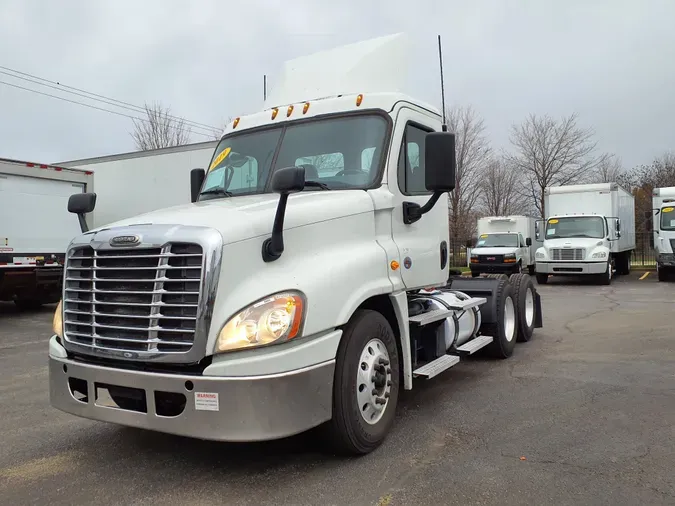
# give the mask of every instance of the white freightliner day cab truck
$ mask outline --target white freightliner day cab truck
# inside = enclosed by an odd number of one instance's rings
[[[395,35],[288,62],[285,75],[262,112],[236,118],[227,128],[207,168],[191,172],[192,203],[143,215],[83,233],[69,245],[62,305],[54,314],[54,334],[49,343],[50,397],[54,407],[82,417],[209,440],[252,441],[278,439],[320,426],[337,449],[348,453],[365,454],[380,445],[393,423],[400,388],[413,389],[413,378],[430,379],[483,347],[497,358],[509,358],[517,340],[528,340],[541,322],[541,301],[527,273],[506,279],[448,279],[448,192],[454,188],[455,137],[443,130],[440,112],[398,92],[377,92],[385,62],[400,73],[401,37]],[[83,217],[94,209],[96,196],[74,196],[70,205]]]
[[[473,277],[476,277],[483,273],[502,273],[506,274],[527,272],[531,275],[535,274],[534,248],[531,244],[535,237],[535,218],[526,216],[495,216],[479,218],[477,225],[477,233],[478,237],[475,247],[471,249],[469,266]]]
[[[652,212],[649,217],[648,225],[652,230],[654,247],[656,256],[657,276],[659,281],[666,281],[675,271],[675,187],[654,188],[652,199]]]
[[[62,294],[63,267],[67,248],[71,240],[82,232],[77,217],[67,212],[67,203],[71,195],[86,192],[93,192],[93,177],[91,172],[38,163],[5,159],[0,159],[0,301],[12,301],[21,309],[33,309],[45,304],[58,302]]]
[[[615,270],[619,274],[626,275],[630,273],[631,254],[635,247],[635,207],[634,196],[615,183],[598,183],[549,187],[545,188],[545,225],[542,238],[541,222],[537,222],[537,239],[543,238],[543,246],[536,250],[536,280],[542,284],[547,282],[549,275],[560,276],[594,275],[601,284],[610,284]]]

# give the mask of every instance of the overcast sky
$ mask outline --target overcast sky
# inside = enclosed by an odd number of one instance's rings
[[[159,101],[190,120],[220,127],[227,117],[254,112],[262,106],[262,74],[269,74],[271,85],[284,60],[351,42],[403,31],[413,40],[411,93],[440,107],[435,34],[443,36],[447,102],[473,106],[483,117],[495,148],[508,147],[509,127],[531,113],[561,116],[577,112],[582,126],[595,128],[599,150],[618,154],[628,167],[647,162],[675,146],[675,0],[417,0],[342,0],[333,3],[313,0],[135,0],[0,0],[0,66],[134,104]],[[0,84],[0,157],[52,163],[60,161],[132,151],[132,120]],[[66,94],[1,74],[0,81],[66,97]],[[108,105],[88,101],[95,106],[113,109]],[[194,142],[208,139],[193,133]]]

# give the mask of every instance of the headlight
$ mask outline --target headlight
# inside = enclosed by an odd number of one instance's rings
[[[302,295],[296,292],[286,292],[267,297],[251,305],[230,319],[220,331],[216,344],[216,352],[223,352],[261,346],[274,343],[287,341],[299,335],[303,324],[305,303]]]
[[[517,256],[513,253],[509,253],[511,254],[506,254],[504,255],[504,259],[515,259],[516,257]]]
[[[545,256],[544,252],[537,251],[535,254],[535,257],[538,258],[542,259],[546,257]]]
[[[57,335],[59,338],[63,339],[63,331],[62,308],[62,301],[60,300],[55,311],[53,318],[53,322],[52,327],[53,333]]]
[[[599,252],[593,253],[592,258],[606,258],[607,256],[607,252],[603,251],[601,251]]]

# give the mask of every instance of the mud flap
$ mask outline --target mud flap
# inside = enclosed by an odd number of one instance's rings
[[[540,294],[535,290],[535,313],[534,328],[543,328],[543,318],[541,300]]]

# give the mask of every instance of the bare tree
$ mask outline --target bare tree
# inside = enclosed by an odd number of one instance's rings
[[[470,238],[475,228],[478,214],[477,206],[481,192],[481,179],[483,170],[490,158],[491,152],[483,121],[473,109],[473,107],[453,107],[447,114],[448,129],[456,134],[456,181],[455,188],[449,195],[450,235],[451,241],[455,244]]]
[[[594,133],[592,129],[584,129],[577,126],[577,115],[573,114],[558,121],[546,115],[541,117],[531,114],[522,124],[513,126],[510,140],[516,152],[509,159],[516,169],[523,172],[527,181],[527,192],[540,216],[544,217],[544,191],[547,186],[573,184],[587,178],[595,168],[606,159],[607,155],[593,156],[597,144],[593,140]]]
[[[617,156],[612,154],[613,155],[606,155],[598,164],[591,178],[591,182],[602,183],[614,183],[620,180],[625,171],[624,170],[621,161]]]
[[[525,208],[522,198],[522,181],[517,170],[509,163],[508,159],[494,157],[487,163],[480,182],[482,193],[482,198],[483,208],[486,214],[493,216],[503,216],[525,212]]]
[[[151,105],[145,104],[144,107],[146,115],[146,119],[142,120],[133,119],[134,130],[131,134],[138,150],[148,150],[181,145],[188,144],[190,140],[191,129],[182,118],[177,118],[170,114],[170,108],[164,108],[159,104],[156,103]]]

